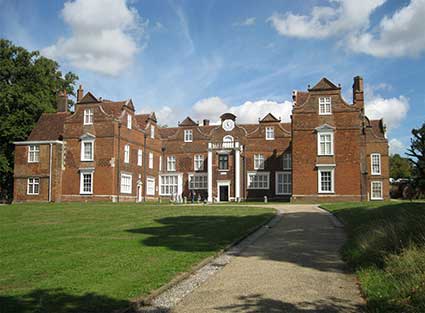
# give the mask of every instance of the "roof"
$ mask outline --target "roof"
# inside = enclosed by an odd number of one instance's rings
[[[147,127],[146,126],[148,122],[150,115],[151,114],[139,114],[135,115],[135,118],[139,127],[143,129]]]
[[[43,113],[40,117],[32,131],[27,140],[31,141],[40,140],[58,140],[63,135],[64,125],[65,119],[72,113],[66,112],[58,112],[56,113]]]
[[[115,117],[119,117],[121,114],[123,106],[125,105],[127,101],[112,101],[106,100],[108,101],[102,101],[100,104],[106,113],[114,116]]]
[[[280,120],[275,117],[272,113],[268,113],[264,118],[259,121],[262,122],[279,122]]]
[[[314,87],[307,89],[310,91],[330,90],[334,90],[339,89],[341,88],[337,86],[329,80],[327,78],[323,77]]]
[[[78,102],[79,104],[88,103],[96,103],[100,101],[90,92],[87,92],[86,95],[84,95],[82,99]]]
[[[180,123],[179,122],[179,126],[196,126],[199,125],[188,116]]]
[[[295,101],[296,101],[296,105],[300,106],[300,105],[304,104],[307,99],[309,94],[308,92],[298,91],[297,90]]]

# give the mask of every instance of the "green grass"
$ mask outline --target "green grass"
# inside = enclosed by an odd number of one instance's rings
[[[379,313],[401,312],[406,313],[425,313],[425,202],[406,202],[398,201],[394,202],[346,203],[326,204],[321,206],[334,213],[345,225],[348,232],[348,239],[342,251],[343,257],[357,272],[363,293],[367,300],[367,306],[368,312]]]
[[[54,313],[67,312],[107,312],[126,307],[131,299],[146,295],[168,282],[178,274],[189,270],[203,259],[212,255],[259,224],[271,218],[274,214],[272,209],[251,207],[139,205],[133,204],[25,204],[0,207],[0,312],[50,312]]]

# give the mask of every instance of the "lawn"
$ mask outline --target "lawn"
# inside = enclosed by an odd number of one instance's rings
[[[325,204],[321,206],[332,212],[345,224],[348,235],[348,240],[342,251],[344,259],[356,270],[363,293],[367,300],[367,306],[368,312],[379,313],[425,313],[425,202],[400,202],[343,203]]]
[[[195,265],[245,234],[254,227],[270,219],[274,214],[271,208],[212,206],[180,206],[158,205],[116,204],[109,203],[95,204],[25,204],[0,206],[0,313],[41,312],[45,313],[96,312],[109,312],[128,306],[130,300],[146,295],[168,282],[178,274],[189,270]]]

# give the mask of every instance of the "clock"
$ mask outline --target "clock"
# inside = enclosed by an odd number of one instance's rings
[[[235,126],[234,121],[230,119],[227,119],[223,121],[222,126],[225,131],[231,131],[233,130]]]

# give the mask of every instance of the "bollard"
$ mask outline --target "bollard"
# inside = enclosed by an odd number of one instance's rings
[[[268,203],[268,199],[267,196],[264,196],[264,203]]]

